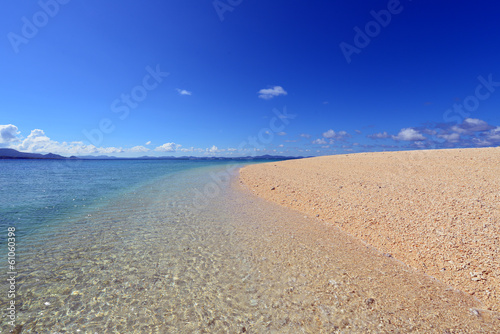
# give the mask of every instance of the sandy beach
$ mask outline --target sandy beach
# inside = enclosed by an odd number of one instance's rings
[[[430,276],[477,299],[497,318],[500,310],[500,148],[483,148],[479,149],[464,149],[366,153],[320,157],[247,166],[240,171],[240,180],[255,194],[269,201],[297,210],[331,228],[337,227],[358,239],[374,247],[387,256],[400,261],[419,272]]]

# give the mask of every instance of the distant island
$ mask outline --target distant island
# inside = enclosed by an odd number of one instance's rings
[[[233,157],[205,157],[183,156],[179,157],[169,156],[155,157],[147,156],[128,158],[109,156],[104,155],[98,156],[76,156],[66,157],[52,153],[42,154],[22,152],[12,149],[4,148],[0,148],[0,160],[11,159],[34,159],[57,160],[281,160],[300,159],[305,157],[281,156],[267,155],[255,156]]]
[[[1,148],[0,151],[0,159],[68,159],[68,158],[58,155],[50,153],[44,155],[44,154],[29,153],[21,152],[17,151],[17,150],[5,148]],[[70,157],[73,158],[77,158],[75,157]]]

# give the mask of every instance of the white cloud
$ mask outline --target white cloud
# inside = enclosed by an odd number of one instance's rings
[[[423,128],[422,130],[421,128],[421,132],[425,134],[433,136],[439,133],[435,130],[427,128]]]
[[[477,146],[483,146],[483,147],[487,146],[491,146],[493,143],[490,141],[485,139],[473,138],[472,142]]]
[[[412,145],[412,146],[422,149],[422,148],[426,148],[427,147],[427,143],[424,141],[415,141]]]
[[[30,135],[25,139],[18,145],[17,145],[16,149],[28,152],[38,152],[42,151],[44,147],[48,146],[52,146],[50,139],[44,134],[43,130],[36,129],[31,131]]]
[[[335,132],[334,130],[330,129],[322,134],[322,135],[324,138],[341,140],[342,139],[349,137],[351,136],[345,131],[343,131]]]
[[[327,143],[325,139],[321,138],[322,139],[317,139],[312,142],[312,144],[326,145]]]
[[[419,141],[426,140],[426,137],[416,130],[412,128],[405,128],[401,130],[397,136],[392,136],[393,139],[399,141]]]
[[[384,133],[377,133],[370,135],[366,136],[369,138],[374,139],[383,139],[388,138],[391,136],[386,132],[382,132]]]
[[[428,129],[423,129],[422,133],[432,135],[445,140],[444,147],[450,147],[487,146],[494,145],[500,142],[500,138],[497,137],[497,128],[480,119],[465,118],[462,123],[453,125],[445,123],[446,124],[438,124],[436,127],[439,131]]]
[[[186,153],[189,152],[197,152],[202,153],[206,151],[204,149],[191,147],[187,148],[183,148],[179,147],[182,145],[178,145],[177,147],[177,151]]]
[[[20,134],[19,130],[18,130],[17,126],[10,124],[6,125],[0,125],[0,144],[5,143],[9,143],[19,141],[18,135]]]
[[[277,135],[282,136],[284,136],[288,133],[284,132],[278,132]]]
[[[28,135],[28,139],[30,137],[34,138],[37,137],[46,137],[44,131],[40,129],[35,129],[33,130],[32,130],[29,136]]]
[[[312,136],[309,134],[303,133],[299,135],[301,136],[299,137],[308,138],[308,139]]]
[[[488,139],[496,142],[500,142],[500,126],[495,127],[497,128],[491,130],[486,134]]]
[[[260,98],[267,100],[277,96],[283,95],[287,95],[287,92],[280,86],[274,86],[273,88],[267,89],[261,89],[258,93]]]
[[[500,126],[497,126],[497,127],[487,132],[482,135],[482,139],[476,138],[474,140],[477,145],[482,146],[488,146],[500,144]]]
[[[442,134],[437,136],[437,137],[445,139],[446,141],[451,143],[455,143],[460,141],[460,134],[456,133],[452,133],[450,134]]]
[[[341,131],[337,133],[337,138],[341,137],[340,138],[350,137],[350,135],[345,131]]]
[[[323,137],[326,138],[331,138],[335,137],[336,134],[334,130],[331,129],[323,133]]]
[[[457,125],[455,125],[451,127],[451,131],[453,131],[457,133],[463,134],[467,133],[467,130],[461,128],[461,126]]]
[[[486,122],[482,120],[478,119],[467,118],[459,125],[455,125],[451,127],[451,130],[458,133],[463,134],[472,134],[475,132],[484,132],[492,129],[493,127],[491,126]]]
[[[473,138],[473,141],[476,145],[481,146],[491,146],[500,144],[500,126],[496,126],[496,127],[486,132],[483,132],[480,136],[480,138]]]
[[[109,147],[98,147],[100,148],[96,148],[97,153],[102,154],[110,154],[121,153],[126,152],[120,147],[121,148]],[[94,145],[89,145],[92,146]]]
[[[92,155],[108,155],[120,153],[143,153],[152,151],[161,152],[188,152],[204,154],[224,153],[225,152],[229,154],[242,153],[235,148],[221,149],[214,145],[209,148],[197,148],[193,147],[187,148],[182,148],[182,145],[171,142],[164,144],[153,149],[141,145],[130,148],[124,149],[120,147],[97,147],[93,145],[85,145],[82,141],[64,142],[60,142],[52,140],[40,129],[34,129],[24,140],[15,125],[0,125],[0,131],[3,147],[12,148],[23,152],[36,153],[52,153],[66,156],[77,155],[75,156]],[[149,141],[144,145],[151,145],[151,141]],[[10,140],[10,142],[5,141]]]
[[[176,144],[172,142],[170,143],[166,143],[162,145],[155,148],[154,150],[158,152],[175,152],[178,147],[180,147],[181,146]]]
[[[147,152],[151,150],[143,146],[136,146],[131,148],[127,151],[134,153],[136,153]]]
[[[192,95],[192,92],[182,89],[176,89],[179,94],[179,95],[183,95],[190,96]]]
[[[468,118],[464,120],[463,124],[474,128],[477,129],[474,131],[488,130],[490,127],[487,122],[483,121],[484,120]]]
[[[96,147],[93,145],[85,145],[82,141],[66,142],[60,142],[52,140],[40,129],[33,129],[28,137],[27,137],[17,144],[12,143],[9,147],[23,152],[36,153],[51,153],[63,155],[77,155],[100,154],[120,153],[124,152],[122,148],[110,147]]]

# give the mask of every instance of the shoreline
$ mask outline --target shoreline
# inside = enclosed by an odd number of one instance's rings
[[[489,311],[500,312],[500,267],[499,263],[500,207],[500,148],[439,150],[366,153],[311,158],[246,166],[240,170],[240,180],[256,195],[279,205],[296,210],[327,224],[335,226],[415,269],[479,299]]]

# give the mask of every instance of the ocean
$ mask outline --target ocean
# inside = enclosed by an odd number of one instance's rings
[[[31,332],[97,332],[192,332],[198,328],[209,327],[227,330],[246,325],[220,321],[231,312],[237,318],[238,308],[251,307],[251,301],[227,306],[231,288],[247,280],[252,265],[241,259],[241,246],[231,235],[234,231],[230,225],[235,223],[227,207],[221,208],[228,193],[230,176],[235,174],[235,168],[249,162],[220,162],[169,160],[94,160],[72,161],[44,160],[0,160],[0,223],[2,290],[0,301],[3,313],[2,332],[14,329]],[[14,227],[15,255],[8,248],[8,234]],[[9,309],[13,300],[15,304],[15,323],[9,317]],[[9,254],[14,255],[15,265],[9,269]],[[6,280],[13,276],[15,284]]]

